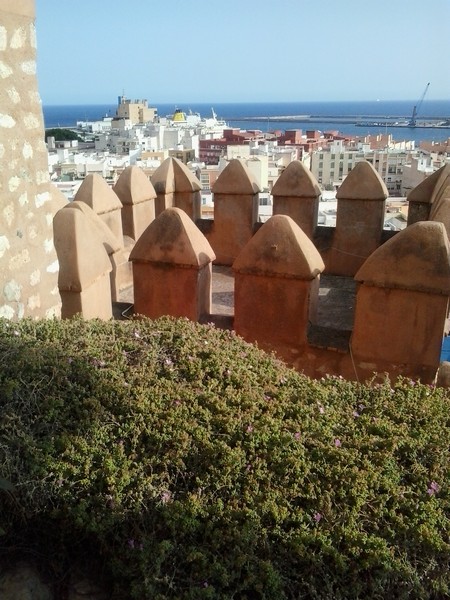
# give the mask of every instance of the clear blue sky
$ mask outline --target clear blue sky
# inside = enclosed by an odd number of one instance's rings
[[[429,81],[428,99],[450,99],[450,0],[275,0],[40,0],[36,0],[36,20],[38,47],[38,79],[41,96],[44,104],[114,104],[123,90],[129,98],[146,98],[151,103],[375,100],[418,100]]]

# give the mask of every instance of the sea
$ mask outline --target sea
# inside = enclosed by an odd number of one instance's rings
[[[148,103],[156,107],[160,116],[172,115],[175,109],[180,109],[187,113],[197,113],[204,117],[210,117],[213,109],[219,119],[225,120],[230,127],[266,131],[293,129],[329,131],[336,130],[346,135],[359,136],[370,134],[391,133],[395,141],[415,140],[417,144],[423,141],[443,141],[450,137],[450,128],[431,128],[390,126],[394,123],[408,121],[411,117],[415,101],[393,101],[375,100],[377,101],[342,102],[214,103],[203,103],[157,104]],[[44,105],[43,110],[45,127],[74,127],[78,121],[93,121],[115,115],[117,104],[61,105]],[[450,119],[450,100],[430,100],[422,103],[417,118],[418,122]]]

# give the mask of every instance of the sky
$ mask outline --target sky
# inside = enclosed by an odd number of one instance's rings
[[[37,60],[39,90],[44,104],[114,104],[121,93],[132,99],[146,98],[150,104],[193,102],[269,102],[395,100],[419,100],[428,82],[427,100],[450,100],[450,0],[272,0],[97,0],[36,0]]]

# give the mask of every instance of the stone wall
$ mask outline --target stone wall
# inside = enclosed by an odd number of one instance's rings
[[[36,75],[36,43],[33,0],[3,0],[0,4],[0,232],[0,316],[12,319],[27,317],[37,318],[58,316],[60,312],[60,298],[57,285],[58,262],[53,243],[52,225],[54,213],[66,202],[63,196],[49,183],[47,150],[44,141],[44,131],[41,101],[38,91]]]
[[[331,374],[351,379],[368,380],[376,373],[387,373],[394,378],[401,375],[432,382],[439,367],[442,338],[448,331],[448,302],[450,295],[450,254],[448,236],[450,205],[449,168],[445,167],[420,188],[411,192],[413,220],[403,232],[387,235],[382,231],[387,190],[370,163],[360,163],[347,178],[338,197],[337,228],[316,228],[316,220],[319,189],[310,172],[299,162],[292,163],[280,178],[274,199],[274,216],[262,226],[256,222],[258,190],[242,163],[232,160],[214,185],[215,219],[207,221],[195,217],[199,212],[195,181],[190,181],[191,202],[187,214],[185,199],[177,188],[177,159],[169,158],[162,166],[153,183],[157,194],[164,195],[164,205],[155,220],[155,197],[147,199],[144,217],[149,224],[139,237],[130,255],[133,266],[134,312],[154,318],[162,315],[183,316],[204,322],[209,320],[231,328],[247,340],[277,354],[289,364],[313,377]],[[60,257],[62,282],[72,273],[69,287],[78,300],[62,307],[65,317],[80,311],[87,317],[104,317],[101,307],[111,304],[111,289],[102,301],[96,287],[108,266],[101,236],[92,226],[93,217],[84,211],[86,221],[78,233],[69,225],[70,204],[55,218],[55,240],[65,241]],[[318,319],[321,274],[358,283],[353,316],[345,325],[338,314],[328,326]],[[220,315],[211,314],[211,262],[216,258],[216,264],[232,265],[234,273],[234,316],[224,321]],[[131,173],[121,181],[122,196],[132,205],[141,193],[136,176]],[[89,279],[83,259],[88,244]],[[130,220],[144,218],[136,213]],[[422,219],[434,213],[440,217]],[[139,224],[130,222],[134,232]],[[100,201],[100,192],[91,192]],[[183,174],[180,185],[185,187]]]

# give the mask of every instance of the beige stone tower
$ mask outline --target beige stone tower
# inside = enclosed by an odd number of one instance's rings
[[[15,319],[26,317],[37,318],[59,316],[61,303],[57,285],[58,263],[53,243],[52,222],[54,214],[65,202],[63,195],[49,183],[47,150],[44,141],[44,131],[42,111],[36,76],[36,45],[34,19],[35,13],[34,0],[1,0],[0,5],[0,317]]]

